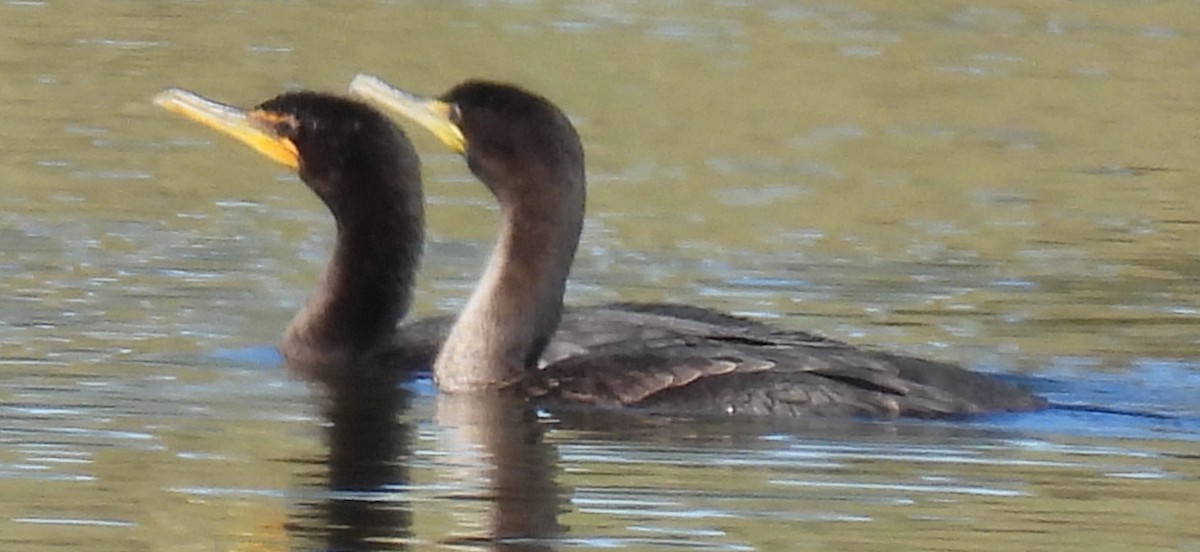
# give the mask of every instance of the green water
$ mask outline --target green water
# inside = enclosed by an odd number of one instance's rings
[[[1035,388],[1063,403],[1110,406],[1162,418],[1055,413],[960,424],[853,424],[831,427],[656,419],[578,419],[550,414],[515,426],[538,439],[513,451],[487,437],[513,428],[456,429],[424,387],[396,417],[388,494],[349,515],[376,515],[374,549],[465,547],[490,528],[533,518],[540,540],[505,544],[510,548],[657,550],[1200,550],[1196,513],[1200,314],[1199,98],[1200,12],[1194,2],[836,2],[654,1],[54,2],[0,1],[0,477],[0,548],[18,550],[317,550],[331,547],[341,500],[327,495],[328,435],[309,389],[269,363],[247,361],[245,349],[272,345],[324,263],[333,224],[322,206],[294,177],[240,145],[165,113],[148,101],[172,84],[245,106],[297,87],[339,92],[361,70],[428,94],[475,75],[516,82],[553,98],[571,115],[586,144],[589,170],[589,215],[568,301],[672,300],[719,308],[849,340],[1035,379]],[[496,227],[492,201],[457,158],[414,130],[425,165],[431,236],[415,314],[453,313],[472,286]]]

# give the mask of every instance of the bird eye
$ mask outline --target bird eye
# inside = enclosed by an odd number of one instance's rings
[[[449,117],[450,121],[456,124],[460,123],[462,118],[461,114],[461,110],[457,104],[451,103],[449,106]]]
[[[299,131],[299,121],[295,115],[289,114],[266,112],[259,112],[256,117],[264,129],[279,137],[294,137]]]
[[[295,134],[297,129],[297,123],[294,119],[290,118],[282,118],[274,123],[274,130],[277,135],[284,136],[291,136]]]

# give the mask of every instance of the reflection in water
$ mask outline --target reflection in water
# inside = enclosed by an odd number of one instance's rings
[[[543,442],[542,429],[533,411],[516,395],[438,394],[435,421],[440,427],[440,449],[457,468],[445,471],[459,481],[473,482],[478,492],[463,498],[479,501],[481,508],[475,519],[460,520],[462,533],[450,538],[455,543],[480,543],[496,550],[547,550],[555,548],[545,540],[558,534],[557,516],[559,501],[555,478],[554,451]]]
[[[405,421],[412,393],[399,384],[395,373],[383,374],[369,366],[322,366],[319,370],[291,368],[308,378],[327,421],[328,456],[323,489],[314,501],[301,505],[305,513],[298,515],[292,531],[305,540],[324,542],[322,550],[405,550],[413,541],[413,509],[408,498],[412,487],[409,471],[413,459],[415,428]],[[497,550],[550,550],[554,546],[546,541],[558,534],[557,514],[560,502],[555,482],[554,451],[544,443],[536,415],[521,398],[509,395],[438,395],[435,418],[438,450],[448,468],[437,473],[452,479],[443,486],[463,489],[454,498],[461,499],[457,528],[436,537],[440,541]]]
[[[298,518],[294,532],[312,539],[326,541],[326,550],[404,550],[411,534],[412,514],[403,491],[409,480],[407,469],[412,447],[412,428],[401,420],[410,403],[409,392],[397,385],[395,375],[372,370],[370,366],[339,365],[325,367],[317,371],[302,371],[308,376],[328,423],[327,430],[328,449],[326,478],[328,493],[317,493],[323,500],[304,505],[306,513]]]

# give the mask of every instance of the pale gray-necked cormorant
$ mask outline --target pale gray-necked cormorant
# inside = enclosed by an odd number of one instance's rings
[[[791,331],[693,306],[623,304],[563,310],[563,292],[583,224],[586,186],[582,143],[566,115],[547,99],[510,85],[483,81],[466,81],[438,98],[424,98],[392,87],[374,77],[360,74],[351,85],[352,92],[387,111],[417,122],[466,159],[467,165],[499,201],[502,219],[500,236],[477,288],[447,333],[438,320],[403,327],[399,342],[430,349],[445,335],[434,365],[434,376],[441,391],[460,392],[512,387],[541,400],[609,406],[634,406],[657,410],[787,415],[950,416],[988,412],[1034,410],[1044,406],[1046,401],[1007,383],[948,364],[860,348],[811,334]]]

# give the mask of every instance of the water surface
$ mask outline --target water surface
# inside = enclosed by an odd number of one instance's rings
[[[1200,487],[1199,293],[1200,194],[1196,194],[1200,14],[1194,2],[825,2],[419,1],[287,2],[47,2],[0,2],[0,274],[0,548],[18,550],[295,550],[476,547],[497,534],[530,536],[505,545],[515,549],[720,550],[1200,550],[1194,503]],[[170,84],[247,106],[290,88],[341,91],[359,70],[432,94],[472,75],[515,81],[555,99],[577,124],[589,152],[589,215],[568,301],[672,300],[714,307],[881,348],[943,359],[1014,378],[1065,406],[1047,413],[952,422],[797,423],[514,411],[439,403],[423,381],[378,401],[382,408],[327,413],[308,386],[289,377],[268,352],[323,264],[333,226],[322,205],[292,176],[241,146],[160,111],[148,99]],[[452,313],[463,303],[495,229],[494,206],[458,160],[421,132],[412,133],[425,162],[431,237],[415,313]]]

